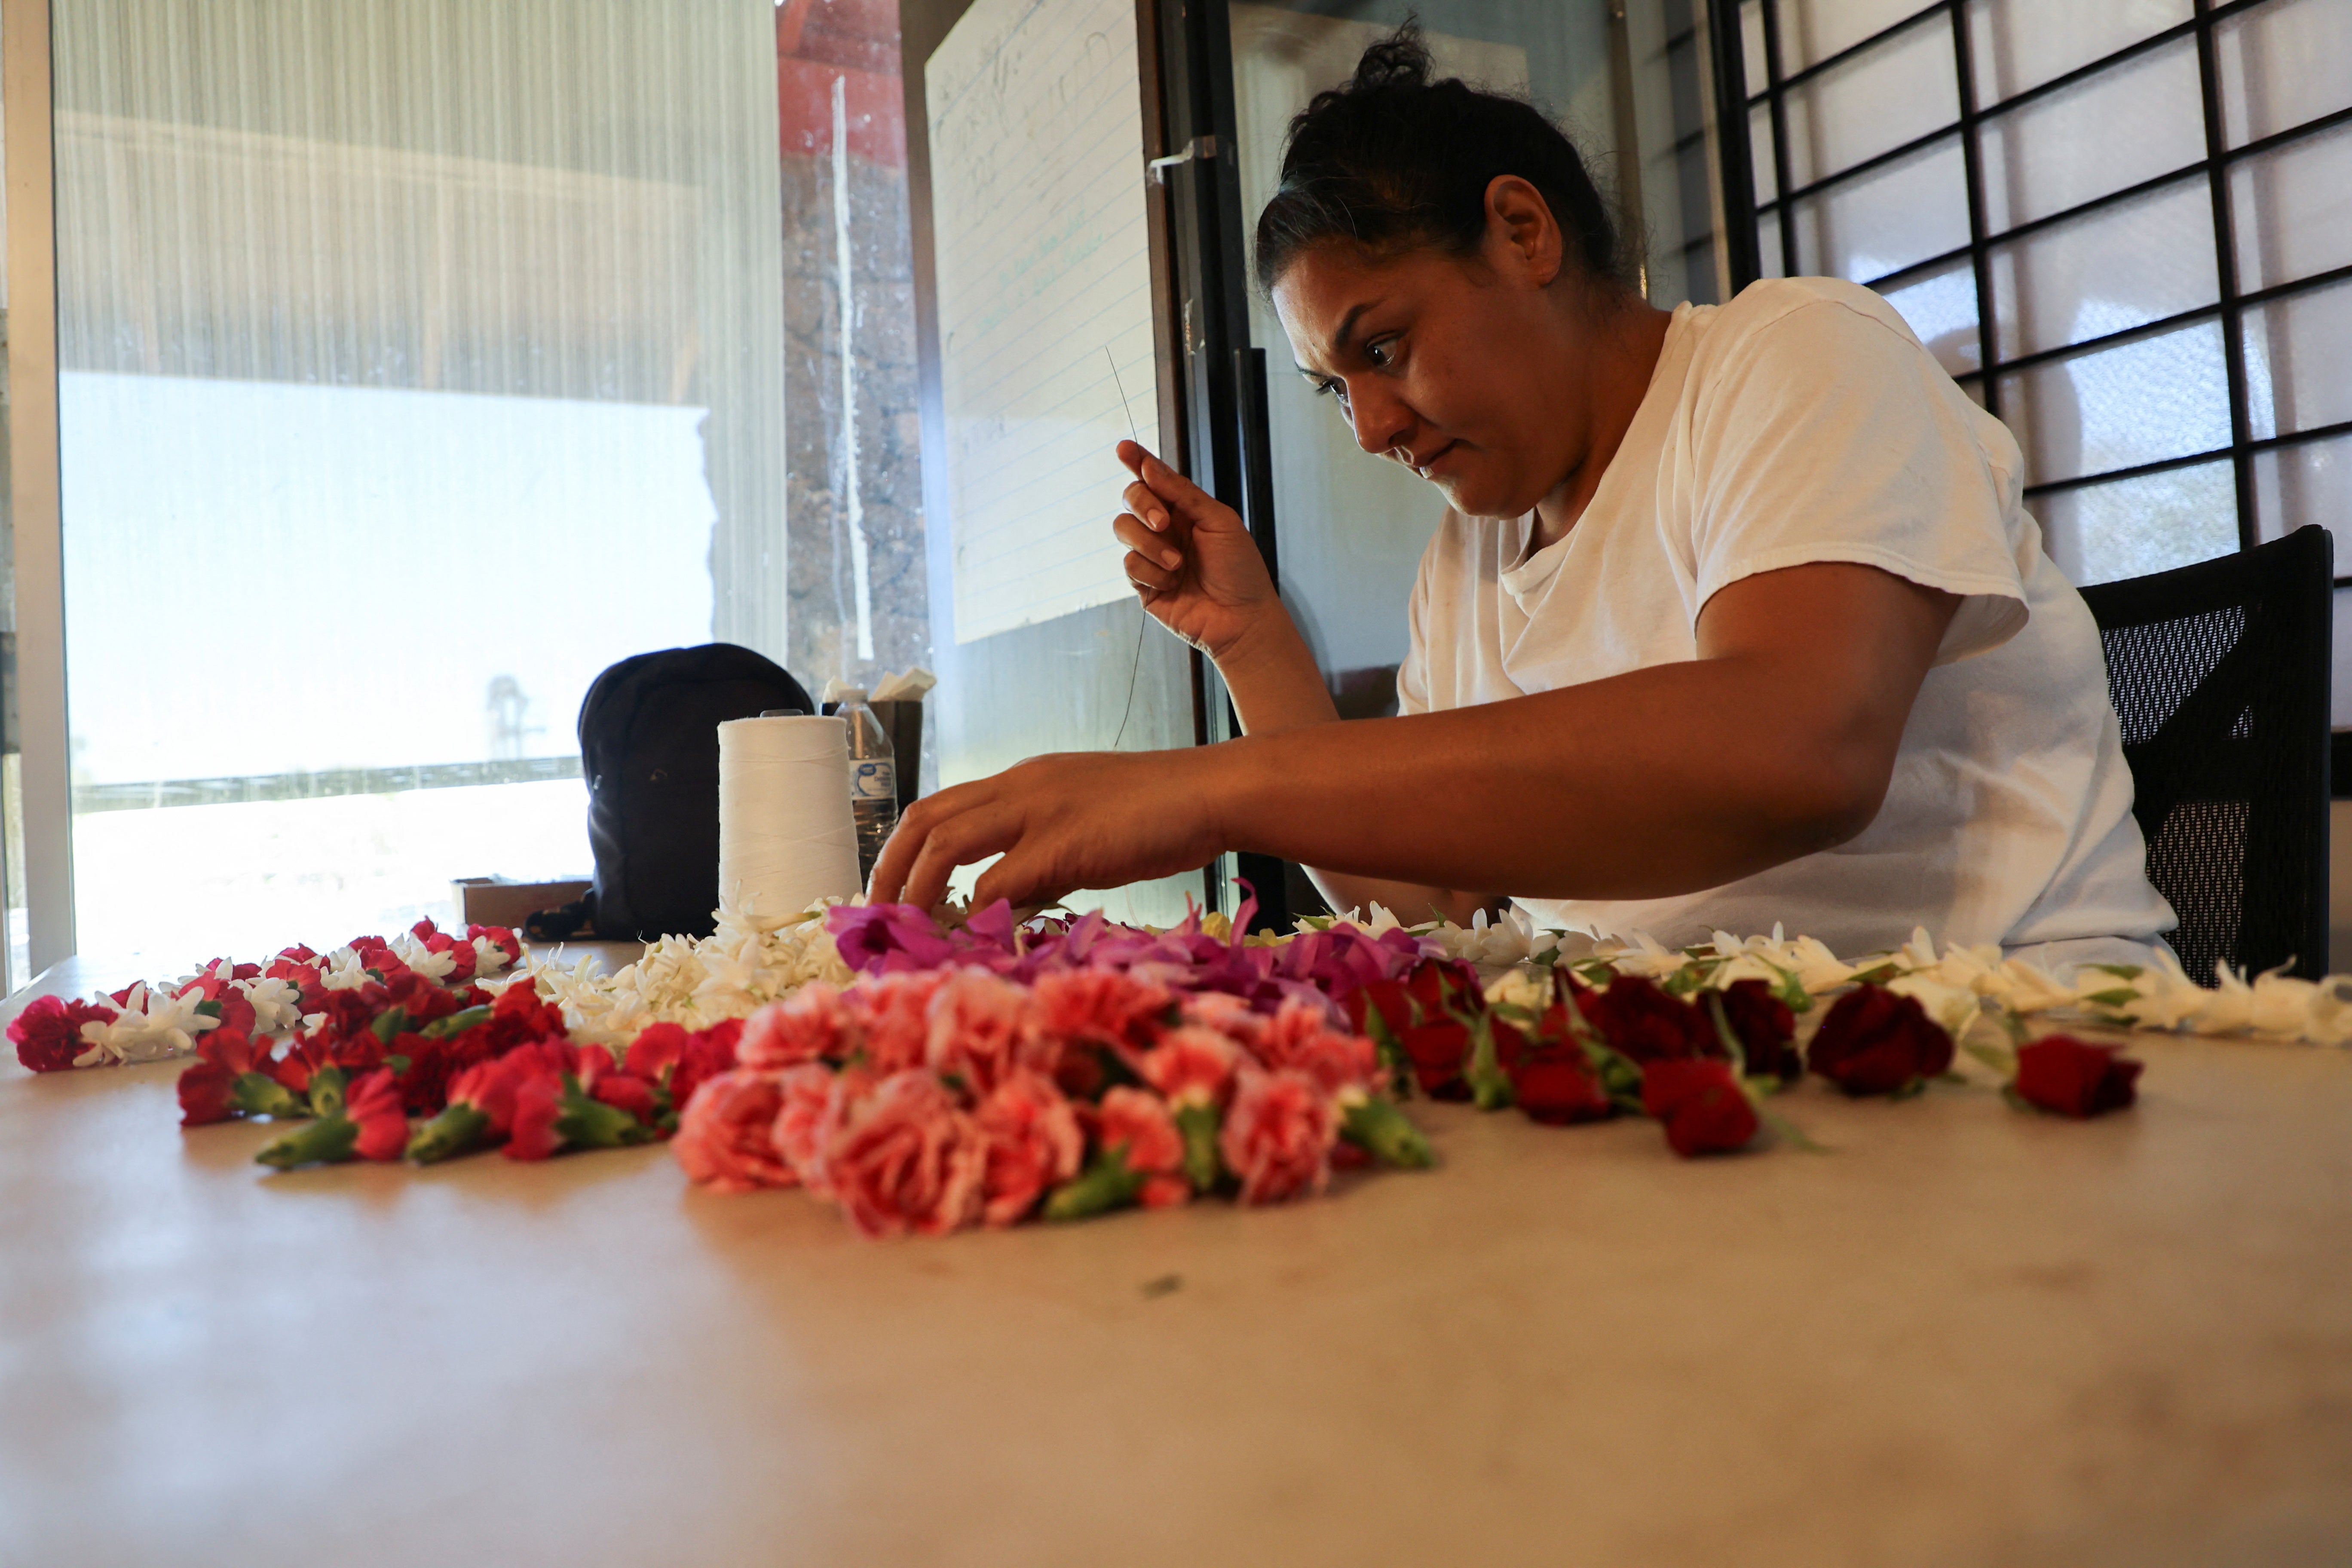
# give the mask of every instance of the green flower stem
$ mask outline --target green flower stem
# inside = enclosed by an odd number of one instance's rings
[[[406,1159],[420,1163],[432,1163],[470,1152],[484,1143],[492,1125],[489,1116],[471,1104],[460,1101],[452,1103],[414,1132],[404,1151]]]
[[[307,1095],[310,1114],[322,1119],[338,1117],[342,1114],[346,1102],[347,1075],[340,1067],[326,1067],[313,1074],[309,1082]]]
[[[567,1146],[576,1148],[613,1148],[652,1142],[657,1135],[629,1112],[589,1097],[582,1089],[575,1076],[564,1074],[562,1107],[555,1121],[555,1130]]]
[[[1345,1107],[1341,1135],[1391,1167],[1426,1169],[1434,1163],[1434,1153],[1423,1134],[1388,1100],[1368,1097]]]
[[[350,1162],[359,1131],[358,1123],[342,1114],[339,1105],[335,1112],[291,1131],[270,1142],[256,1154],[257,1162],[282,1170],[290,1170],[304,1164]]]
[[[1058,1222],[1083,1219],[1136,1203],[1145,1177],[1127,1168],[1124,1144],[1099,1155],[1091,1166],[1048,1195],[1042,1211],[1045,1220]]]
[[[1218,1145],[1223,1115],[1213,1102],[1194,1101],[1177,1106],[1172,1119],[1183,1141],[1185,1175],[1196,1193],[1206,1194],[1215,1189],[1222,1173]]]
[[[1473,1102],[1479,1110],[1490,1111],[1504,1109],[1514,1103],[1515,1094],[1511,1082],[1499,1065],[1491,1016],[1481,1012],[1473,1024],[1473,1050],[1465,1078],[1472,1092]]]
[[[446,1038],[460,1034],[488,1018],[492,1010],[488,1005],[483,1005],[457,1012],[425,1025],[421,1032],[426,1038]]]
[[[276,1079],[262,1072],[248,1071],[239,1075],[232,1089],[232,1104],[243,1113],[285,1119],[303,1118],[309,1114],[307,1106]]]

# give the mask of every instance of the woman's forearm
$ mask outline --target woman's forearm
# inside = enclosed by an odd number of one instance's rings
[[[1840,756],[1834,736],[1808,736],[1781,706],[1761,700],[1735,660],[1705,660],[1634,671],[1607,680],[1473,709],[1291,731],[1232,742],[1229,760],[1214,771],[1219,836],[1224,843],[1321,868],[1341,884],[1374,879],[1433,888],[1467,884],[1510,896],[1633,900],[1682,894],[1721,884],[1836,843],[1865,826],[1885,784],[1866,759]]]
[[[1313,655],[1285,607],[1275,600],[1234,644],[1213,657],[1245,734],[1262,735],[1337,721],[1339,714]]]

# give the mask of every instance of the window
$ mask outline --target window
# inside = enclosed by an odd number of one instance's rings
[[[391,0],[49,0],[46,43],[54,172],[58,509],[70,784],[74,946],[169,964],[394,927],[445,910],[452,876],[583,874],[589,861],[572,720],[587,685],[607,663],[646,649],[722,638],[769,653],[813,687],[923,660],[927,650],[896,6],[888,0],[631,0],[625,5]],[[24,983],[21,855],[11,839],[8,902]],[[15,833],[16,725],[9,723],[5,782]]]
[[[2027,497],[2053,557],[2078,584],[2139,575],[2276,537],[2312,521],[2352,529],[2352,37],[2342,0],[1744,0],[1739,41],[1763,273],[1841,275],[1882,291],[1976,400],[2008,422],[2027,457]]]

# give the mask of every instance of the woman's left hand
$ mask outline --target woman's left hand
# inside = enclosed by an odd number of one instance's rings
[[[1003,858],[982,874],[971,898],[975,909],[1005,898],[1017,907],[1045,905],[1077,889],[1103,889],[1200,868],[1222,852],[1209,784],[1219,747],[1180,752],[1065,753],[1033,758],[990,778],[955,786],[917,801],[902,817],[874,868],[868,889],[872,900],[934,907],[946,896],[950,875],[958,868],[1002,853]]]

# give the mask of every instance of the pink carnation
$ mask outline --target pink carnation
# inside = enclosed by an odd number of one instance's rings
[[[1308,1074],[1328,1095],[1353,1087],[1369,1088],[1378,1076],[1377,1050],[1370,1038],[1331,1030],[1327,1012],[1320,1006],[1295,998],[1286,1003],[1261,1032],[1255,1050],[1260,1060],[1269,1068],[1293,1068]]]
[[[1153,1048],[1138,1058],[1138,1069],[1146,1081],[1172,1105],[1197,1102],[1222,1105],[1231,1095],[1234,1076],[1243,1059],[1241,1049],[1225,1035],[1205,1027],[1188,1026],[1169,1031]]]
[[[1043,973],[1033,985],[1034,1026],[1040,1035],[1061,1044],[1093,1045],[1124,1052],[1148,1046],[1160,1032],[1173,998],[1166,987],[1115,971],[1085,968]]]
[[[739,1068],[707,1079],[694,1093],[683,1113],[671,1147],[690,1179],[727,1193],[794,1185],[795,1172],[779,1152],[772,1133],[782,1101],[779,1073]]]
[[[1174,1206],[1189,1201],[1192,1187],[1183,1173],[1184,1145],[1166,1103],[1154,1094],[1121,1086],[1107,1091],[1099,1108],[1098,1141],[1103,1151],[1123,1150],[1126,1169],[1146,1175],[1138,1201],[1145,1207]]]
[[[1290,1068],[1264,1073],[1245,1067],[1239,1074],[1233,1102],[1223,1122],[1219,1147],[1224,1164],[1241,1179],[1240,1201],[1246,1205],[1272,1203],[1321,1191],[1328,1179],[1330,1152],[1338,1130],[1331,1097],[1304,1072]]]
[[[823,1156],[828,1140],[845,1117],[847,1102],[872,1079],[859,1068],[838,1074],[820,1063],[805,1063],[784,1070],[777,1079],[782,1102],[772,1127],[773,1146],[804,1187],[818,1195],[830,1195],[823,1170]]]
[[[924,1059],[929,1027],[929,1008],[933,997],[948,979],[944,972],[892,973],[864,979],[850,994],[863,1015],[867,1060],[877,1072],[886,1074],[919,1065]]]
[[[1207,992],[1185,996],[1181,1010],[1183,1024],[1212,1029],[1245,1046],[1255,1047],[1266,1019],[1242,998],[1225,993]]]
[[[1029,994],[1021,987],[982,970],[966,969],[950,977],[930,998],[925,1061],[936,1074],[958,1078],[975,1099],[989,1094],[1022,1061],[1027,1033]]]
[[[1015,1068],[976,1110],[975,1120],[985,1147],[982,1221],[992,1226],[1011,1226],[1026,1215],[1047,1188],[1076,1175],[1084,1152],[1084,1137],[1072,1106],[1050,1080],[1028,1068]]]
[[[831,1138],[822,1165],[831,1193],[856,1228],[867,1236],[942,1235],[971,1223],[981,1213],[986,1148],[971,1116],[959,1109],[946,1086],[928,1069],[910,1069],[892,1074],[850,1105],[847,1123]]]
[[[836,988],[822,981],[812,981],[788,999],[769,1005],[751,1016],[738,1042],[736,1055],[740,1066],[777,1070],[814,1060],[843,1061],[859,1047],[861,1034],[855,1010]]]

